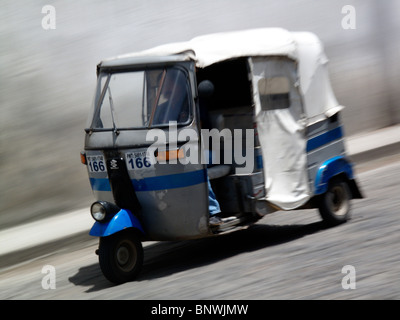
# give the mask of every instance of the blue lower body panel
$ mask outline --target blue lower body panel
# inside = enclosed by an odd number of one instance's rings
[[[95,223],[89,233],[92,236],[105,237],[128,228],[135,228],[145,234],[140,222],[129,210],[121,209],[118,213],[114,215],[112,219],[105,222],[95,222]]]
[[[328,187],[329,180],[333,177],[343,173],[346,175],[348,180],[353,180],[353,171],[351,163],[343,156],[337,156],[326,161],[320,166],[317,172],[315,180],[315,194],[322,194],[326,192]]]

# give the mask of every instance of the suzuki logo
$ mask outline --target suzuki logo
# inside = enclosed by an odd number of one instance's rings
[[[120,169],[118,168],[118,164],[117,160],[114,159],[110,161],[110,168],[113,169]]]

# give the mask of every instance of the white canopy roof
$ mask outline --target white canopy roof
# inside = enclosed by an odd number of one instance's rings
[[[286,30],[278,28],[264,28],[262,29],[256,29],[219,33],[212,34],[196,37],[189,41],[166,44],[142,51],[119,56],[116,59],[122,58],[150,56],[167,56],[182,53],[187,55],[187,57],[196,61],[196,66],[200,68],[204,68],[215,63],[238,57],[268,55],[284,55],[296,59],[296,43],[292,33]]]
[[[102,64],[135,63],[136,58],[169,56],[179,54],[188,60],[194,60],[198,68],[204,68],[213,64],[227,60],[240,57],[271,56],[285,56],[298,61],[298,69],[300,81],[300,90],[304,99],[304,107],[309,124],[325,119],[343,109],[337,102],[331,87],[326,66],[328,60],[325,55],[322,44],[315,34],[308,32],[291,32],[281,28],[263,28],[211,34],[196,37],[189,41],[166,44],[142,51],[119,56],[103,62]]]

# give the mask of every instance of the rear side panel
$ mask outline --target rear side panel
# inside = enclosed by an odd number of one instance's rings
[[[320,171],[321,166],[329,160],[338,157],[345,158],[345,149],[343,137],[344,137],[343,128],[339,120],[338,113],[336,115],[328,119],[312,125],[307,128],[307,144],[306,148],[307,154],[308,171],[310,188],[312,195],[317,193],[315,182]]]

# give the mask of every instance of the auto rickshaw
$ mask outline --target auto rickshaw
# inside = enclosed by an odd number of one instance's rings
[[[363,197],[355,181],[352,165],[345,151],[343,126],[340,120],[340,112],[344,107],[338,104],[331,87],[327,70],[327,61],[321,42],[314,34],[307,32],[291,32],[276,27],[214,34],[197,37],[187,42],[174,43],[101,61],[97,67],[97,86],[86,129],[84,150],[81,154],[81,160],[87,167],[91,187],[96,201],[91,206],[91,214],[96,221],[89,234],[100,238],[98,251],[100,267],[106,278],[115,283],[131,282],[139,273],[143,263],[142,241],[183,240],[214,236],[249,226],[270,213],[281,210],[318,208],[323,220],[331,226],[347,221],[350,216],[350,199]],[[210,224],[211,201],[217,201],[220,211],[218,224]]]

